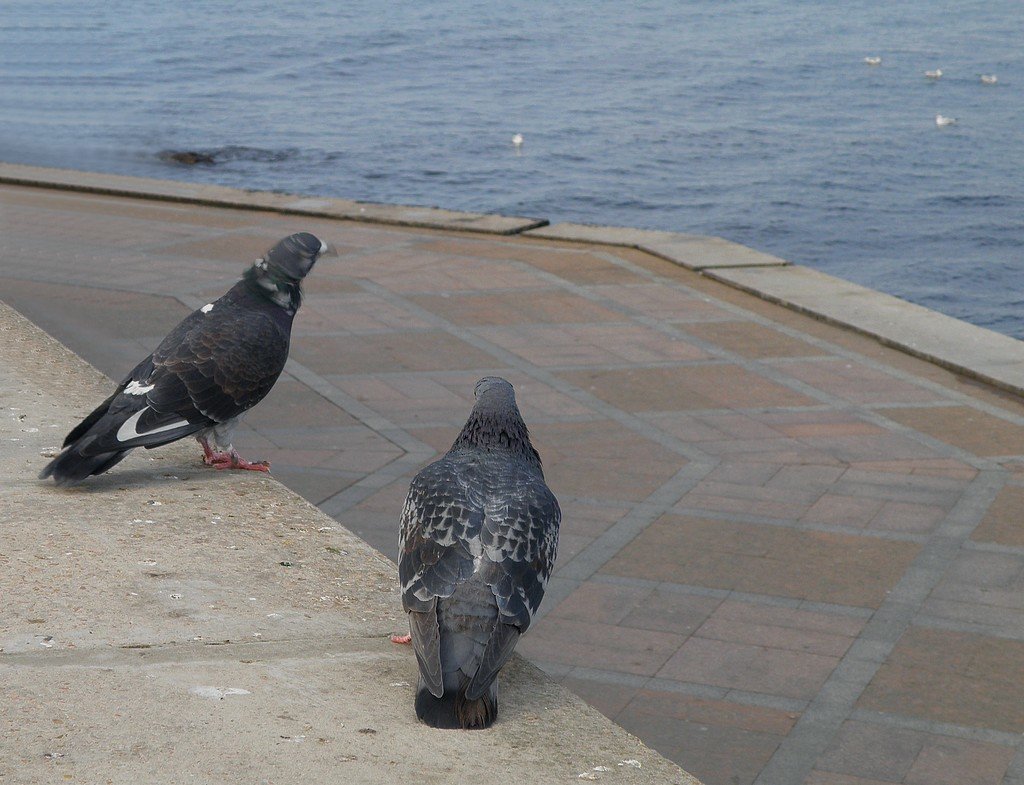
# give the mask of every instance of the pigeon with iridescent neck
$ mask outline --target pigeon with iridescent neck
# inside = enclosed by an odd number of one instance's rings
[[[203,448],[205,464],[221,469],[269,470],[268,463],[244,461],[231,443],[231,434],[241,415],[265,398],[283,370],[288,356],[292,322],[302,300],[301,282],[329,246],[311,233],[299,232],[281,240],[251,266],[227,294],[195,311],[174,328],[155,350],[126,376],[114,393],[67,435],[61,452],[41,472],[40,479],[52,476],[58,485],[71,485],[109,470],[136,447],[153,448],[193,435]]]

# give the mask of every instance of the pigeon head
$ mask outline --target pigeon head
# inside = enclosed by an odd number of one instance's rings
[[[514,404],[515,399],[513,386],[508,381],[501,377],[493,376],[489,376],[481,379],[476,383],[474,390],[474,395],[477,401],[482,401],[485,397],[488,399],[500,399],[510,401]]]
[[[286,279],[294,283],[301,281],[310,271],[319,257],[329,250],[329,246],[313,234],[306,232],[299,232],[282,239],[267,252],[262,259],[256,262],[257,267],[261,266],[275,278]]]
[[[331,250],[327,244],[311,233],[299,232],[282,239],[253,264],[245,274],[245,279],[260,293],[293,315],[302,302],[301,281],[311,270],[319,257]]]

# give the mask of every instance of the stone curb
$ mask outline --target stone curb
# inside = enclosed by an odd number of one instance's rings
[[[545,225],[546,220],[446,210],[440,208],[390,205],[322,197],[313,197],[265,191],[245,190],[213,185],[193,184],[184,182],[28,166],[0,162],[0,183],[67,190],[118,196],[125,196],[242,209],[275,211],[279,213],[392,225],[505,235],[510,235]]]
[[[701,271],[709,269],[789,266],[789,262],[722,238],[661,231],[570,223],[559,223],[525,231],[525,236],[576,242],[585,242],[636,248],[695,271]]]

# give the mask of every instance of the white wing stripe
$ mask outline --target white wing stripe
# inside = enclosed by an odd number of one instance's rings
[[[136,438],[155,434],[176,429],[189,424],[186,420],[182,419],[141,433],[137,430],[138,422],[141,416],[146,412],[150,410],[150,407],[145,407],[133,415],[120,426],[115,437],[118,441],[123,443]]]

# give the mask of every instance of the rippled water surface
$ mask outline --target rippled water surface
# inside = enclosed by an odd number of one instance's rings
[[[1024,134],[1021,129],[1024,79],[1024,10],[1018,0],[972,2],[851,0],[843,4],[778,0],[621,3],[571,0],[550,4],[281,2],[186,3],[5,0],[0,7],[0,160],[371,200],[720,235],[1013,335],[1024,338]],[[212,154],[213,165],[182,166],[158,156],[171,148]],[[955,126],[937,128],[936,113],[959,118]],[[935,83],[922,74],[936,67],[945,75]],[[998,84],[982,85],[981,73],[996,73]],[[863,63],[870,54],[884,58],[878,67]],[[510,143],[517,131],[525,137],[520,150]]]

